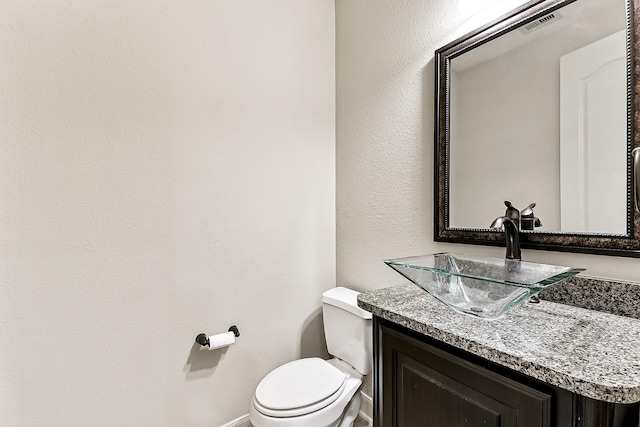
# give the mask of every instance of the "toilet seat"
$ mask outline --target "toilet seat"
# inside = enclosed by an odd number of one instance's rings
[[[282,418],[301,416],[317,411],[329,405],[338,399],[344,391],[347,375],[334,366],[319,358],[306,358],[284,364],[267,375],[257,387],[254,399],[254,404],[257,410],[267,416]]]

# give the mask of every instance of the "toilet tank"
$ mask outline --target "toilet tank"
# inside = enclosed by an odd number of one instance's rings
[[[372,359],[372,314],[357,306],[357,296],[359,292],[342,287],[336,287],[322,293],[323,320],[327,347],[329,354],[348,363],[365,376],[371,372]]]

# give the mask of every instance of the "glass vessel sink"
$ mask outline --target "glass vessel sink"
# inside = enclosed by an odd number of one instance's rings
[[[384,262],[409,280],[458,312],[489,319],[497,318],[547,287],[560,282],[579,273],[585,269],[533,263],[499,258],[460,255],[447,253],[436,254],[387,260]]]

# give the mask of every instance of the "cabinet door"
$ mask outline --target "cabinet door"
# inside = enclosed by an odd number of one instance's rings
[[[524,385],[382,325],[378,332],[378,350],[382,356],[378,372],[382,375],[382,389],[377,392],[383,401],[376,418],[383,421],[383,427],[551,427],[551,396],[542,392]]]

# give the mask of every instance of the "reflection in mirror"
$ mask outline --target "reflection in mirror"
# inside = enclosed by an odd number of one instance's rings
[[[640,0],[532,0],[502,18],[436,50],[436,195],[435,241],[503,245],[502,236],[488,227],[495,218],[505,214],[505,200],[521,211],[535,203],[535,226],[522,229],[521,247],[640,257],[640,218],[632,205],[632,173],[631,150],[638,145],[636,107],[638,100],[638,71],[635,64],[639,28],[634,13],[640,6]]]
[[[544,225],[538,231],[584,232],[626,234],[627,94],[626,43],[626,9],[624,0],[578,0],[453,58],[450,63],[450,226],[454,228],[487,228],[490,222],[504,210],[503,200],[511,200],[514,205],[523,207],[535,201],[537,215]]]

